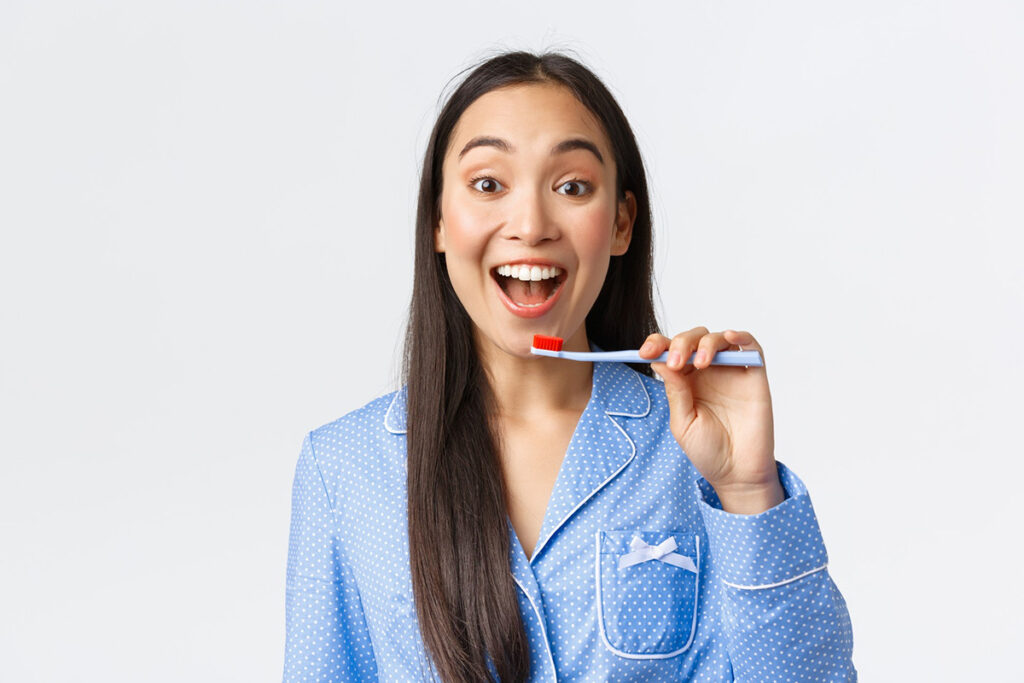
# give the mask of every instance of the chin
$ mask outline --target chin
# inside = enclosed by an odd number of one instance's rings
[[[546,334],[541,329],[514,330],[512,326],[507,326],[498,333],[485,333],[478,327],[478,334],[492,347],[508,355],[523,359],[541,358],[530,351],[535,334]]]

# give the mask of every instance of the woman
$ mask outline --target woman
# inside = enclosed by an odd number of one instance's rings
[[[697,327],[669,338],[659,334],[652,301],[651,215],[642,159],[627,121],[608,90],[589,70],[565,55],[512,52],[482,62],[456,89],[439,115],[426,151],[418,204],[414,282],[401,388],[306,435],[295,474],[288,570],[285,680],[481,681],[856,680],[847,605],[828,575],[826,553],[806,489],[796,476],[774,458],[772,412],[765,368],[708,365],[717,350],[762,349],[749,332]],[[637,348],[646,359],[670,352],[667,364],[584,363],[531,355],[533,334],[563,337],[566,350]]]

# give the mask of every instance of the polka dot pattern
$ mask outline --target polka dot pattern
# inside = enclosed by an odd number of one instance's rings
[[[780,479],[787,498],[775,508],[756,515],[738,515],[725,512],[711,485],[701,477],[697,482],[704,500],[713,501],[703,510],[705,523],[712,540],[712,549],[722,569],[722,580],[736,585],[760,585],[776,583],[826,565],[828,560],[815,515],[803,483],[787,468],[777,462]]]
[[[592,394],[573,435],[547,507],[533,556],[528,559],[509,521],[509,563],[530,645],[531,681],[857,681],[852,659],[852,632],[846,604],[827,572],[827,555],[806,487],[792,471],[777,463],[787,500],[757,516],[725,513],[712,487],[699,475],[669,431],[669,411],[662,383],[616,363],[595,363]],[[295,470],[288,555],[284,681],[440,681],[423,647],[413,603],[406,530],[405,387],[308,433]]]
[[[699,572],[697,546],[700,536],[684,532],[614,531],[598,531],[597,536],[597,571],[595,581],[599,619],[607,645],[622,656],[667,655],[684,651],[691,640],[694,626]],[[634,538],[655,549],[647,551],[654,561],[649,560],[624,566],[620,558],[629,557],[633,551],[630,541]],[[659,556],[656,549],[667,541],[674,550]],[[693,571],[686,567],[684,563],[693,565]]]

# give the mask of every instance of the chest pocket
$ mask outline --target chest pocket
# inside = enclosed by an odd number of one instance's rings
[[[637,659],[672,657],[686,651],[691,645],[695,631],[701,560],[700,535],[691,532],[679,531],[602,530],[597,532],[597,548],[595,574],[598,624],[604,644],[616,655]]]

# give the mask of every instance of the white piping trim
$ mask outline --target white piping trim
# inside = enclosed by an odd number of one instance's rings
[[[650,395],[639,374],[626,366],[627,369],[640,385],[646,397],[647,405],[643,413],[639,414],[626,413],[622,412],[605,411],[606,415],[612,415],[635,418],[644,417],[649,414],[651,407],[651,402]]]
[[[550,643],[546,631],[544,620],[541,616],[540,612],[529,593],[523,586],[513,572],[512,577],[517,585],[527,598],[534,610],[541,628],[545,641],[546,649],[554,677],[555,683],[557,683],[557,671],[554,664]]]
[[[401,387],[394,395],[384,416],[384,426],[387,431],[393,434],[405,434],[408,430],[402,430],[392,429],[389,423],[392,409],[397,401],[398,397],[402,390]]]
[[[699,535],[695,535],[696,559],[697,572],[694,579],[695,585],[693,613],[689,640],[678,650],[668,653],[644,654],[624,652],[615,648],[608,639],[604,624],[603,609],[601,593],[600,559],[601,555],[601,537],[602,531],[598,530],[595,535],[596,544],[595,561],[595,574],[596,596],[598,615],[598,627],[603,643],[608,650],[620,657],[631,659],[664,659],[677,656],[691,647],[695,637],[700,585],[700,572],[701,560]]]
[[[527,562],[532,567],[534,561],[546,545],[548,540],[561,528],[572,515],[619,473],[633,460],[636,454],[636,449],[635,444],[628,434],[607,412],[606,416],[625,437],[629,443],[631,448],[631,453],[628,459],[614,472],[606,478],[607,479],[594,489],[569,512],[563,518],[554,528],[550,534],[542,540],[541,544],[535,548],[532,555]]]
[[[747,590],[756,590],[776,587],[790,583],[812,574],[827,569],[827,563],[819,567],[809,570],[791,578],[776,583],[761,585],[741,585],[722,580],[724,584],[733,588]]]

